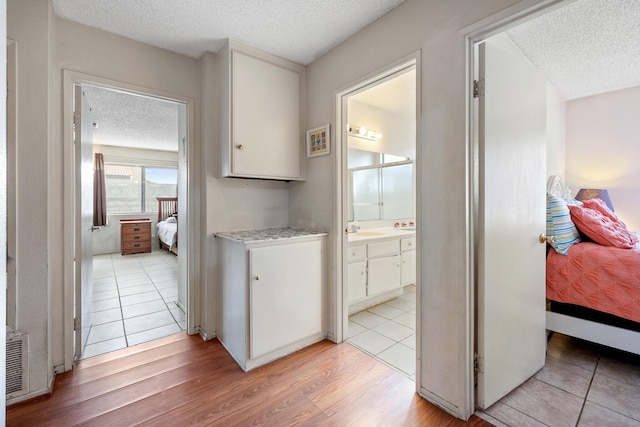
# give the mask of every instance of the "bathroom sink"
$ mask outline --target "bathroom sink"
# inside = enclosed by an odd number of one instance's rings
[[[370,237],[383,236],[387,233],[375,231],[360,231],[356,233],[357,236]]]

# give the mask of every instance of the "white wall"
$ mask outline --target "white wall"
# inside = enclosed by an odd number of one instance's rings
[[[8,0],[7,5],[7,37],[17,42],[17,136],[15,166],[18,175],[16,185],[16,254],[15,258],[16,274],[16,328],[29,333],[30,360],[29,391],[36,392],[48,388],[52,376],[51,347],[50,335],[51,319],[48,292],[53,285],[50,274],[51,234],[54,217],[46,207],[51,198],[48,190],[52,184],[50,180],[51,126],[53,120],[51,105],[51,62],[52,48],[51,43],[53,31],[52,12],[48,2],[33,0]]]
[[[640,230],[640,161],[640,121],[637,116],[640,109],[640,86],[570,101],[567,104],[567,151],[566,155],[567,185],[572,189],[574,195],[581,188],[607,188],[616,213],[627,225],[630,230]]]
[[[421,267],[419,281],[422,291],[420,326],[422,359],[418,368],[418,382],[423,388],[421,392],[462,418],[469,416],[471,412],[469,390],[471,371],[467,333],[470,324],[470,272],[466,261],[469,253],[467,173],[465,39],[462,29],[514,4],[515,0],[446,1],[432,0],[408,0],[310,65],[307,70],[307,101],[306,122],[308,128],[325,123],[335,124],[335,93],[350,86],[420,48],[422,61],[419,69],[421,108],[420,140],[417,166],[420,180],[418,199],[422,206],[417,216],[420,242],[418,263]],[[335,222],[336,152],[341,149],[334,144],[331,155],[307,160],[307,182],[293,184],[291,194],[291,223],[330,231],[328,242],[330,301],[336,301],[336,267],[340,262],[334,254],[342,235]],[[329,310],[329,331],[336,335],[338,326],[333,321],[339,308],[334,305]],[[332,125],[332,140],[335,141],[336,127]]]
[[[415,119],[410,118],[376,107],[349,98],[348,103],[348,120],[350,124],[357,126],[363,126],[368,129],[372,129],[383,134],[383,138],[373,141],[357,137],[349,136],[348,144],[350,148],[397,155],[415,159]]]
[[[566,103],[559,95],[554,87],[547,83],[547,177],[551,175],[558,175],[566,179]]]
[[[7,178],[7,164],[6,149],[7,145],[6,134],[6,103],[0,103],[0,172],[0,188],[6,188]],[[6,217],[7,213],[6,198],[6,191],[0,191],[0,272],[6,271],[6,244],[7,240]],[[0,0],[0,39],[6,39],[7,35],[7,25],[6,12],[7,7],[6,0]],[[0,50],[0,81],[6,81],[6,49]],[[6,314],[6,292],[0,292],[0,318],[5,318]],[[0,407],[4,407],[6,398],[6,381],[0,381]],[[0,347],[0,366],[6,366],[6,346]],[[4,274],[0,274],[0,289],[5,289],[7,284],[7,276]],[[6,84],[0,88],[0,99],[5,99],[7,92]],[[6,336],[6,325],[0,321],[0,336]],[[6,411],[2,411],[0,415],[0,425],[5,425],[6,415]]]

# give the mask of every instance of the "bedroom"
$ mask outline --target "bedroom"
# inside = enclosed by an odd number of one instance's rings
[[[105,203],[94,203],[94,218],[101,216],[95,211],[105,205],[106,226],[94,219],[93,240],[93,255],[92,318],[90,330],[83,340],[81,359],[126,347],[186,330],[185,306],[178,299],[179,282],[178,273],[178,189],[179,185],[178,122],[182,110],[179,103],[83,83],[82,90],[90,109],[91,124],[96,181],[100,170]],[[102,167],[97,167],[98,152],[101,156]],[[94,184],[94,197],[101,193]]]
[[[629,69],[637,69],[637,35],[632,30],[631,19],[632,11],[618,15],[601,2],[572,2],[567,6],[507,31],[515,45],[559,93],[547,99],[546,112],[546,132],[547,145],[546,156],[547,176],[559,175],[567,181],[574,197],[580,188],[600,188],[609,189],[612,201],[617,215],[633,230],[638,230],[633,221],[638,215],[634,184],[637,180],[636,170],[627,158],[634,155],[633,141],[637,139],[638,126],[631,113],[638,108],[638,80],[630,77]],[[638,353],[639,334],[601,326],[602,319],[595,320],[591,312],[588,317],[593,323],[574,320],[576,314],[559,319],[555,307],[546,316],[547,329],[632,352]],[[531,188],[520,184],[517,193],[500,194],[501,200],[519,198],[532,192]],[[589,291],[588,300],[611,299],[612,289],[604,292]],[[620,306],[637,304],[634,294],[625,292]],[[539,164],[529,151],[522,160],[531,164]],[[554,269],[547,269],[547,281],[556,282]],[[607,275],[603,271],[583,274],[601,278]],[[547,291],[547,299],[559,299],[552,291]],[[596,374],[593,384],[599,386],[603,379]],[[524,388],[531,389],[536,380],[526,382]],[[547,227],[547,235],[561,236]],[[575,290],[582,289],[583,282],[577,282]],[[618,75],[624,81],[615,85]],[[487,97],[491,96],[487,79]],[[631,329],[639,330],[637,323]]]

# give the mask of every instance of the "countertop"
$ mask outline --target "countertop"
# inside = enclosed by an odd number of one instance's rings
[[[394,238],[415,237],[415,227],[382,227],[384,228],[361,229],[357,232],[350,232],[348,235],[348,242],[350,243],[367,241],[372,240],[380,240]]]
[[[258,242],[283,239],[299,238],[313,236],[322,236],[328,233],[299,228],[283,227],[278,228],[272,228],[245,230],[217,232],[213,234],[217,237],[224,238],[239,242]]]

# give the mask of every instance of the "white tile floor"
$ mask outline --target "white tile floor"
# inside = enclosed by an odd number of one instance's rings
[[[93,262],[93,285],[94,294],[92,326],[81,358],[87,358],[184,331],[186,327],[186,316],[176,303],[178,292],[177,257],[173,254],[163,250],[156,250],[150,253],[126,255],[122,257],[119,253],[95,256]]]
[[[415,381],[416,365],[415,355],[416,341],[416,302],[415,285],[404,287],[404,294],[394,299],[354,314],[349,317],[348,336],[348,342],[389,365]]]

